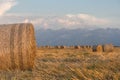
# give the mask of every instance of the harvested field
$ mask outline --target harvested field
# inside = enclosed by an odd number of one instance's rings
[[[96,52],[85,52],[78,49],[49,49],[46,48],[42,49],[38,49],[37,52],[37,56],[35,62],[35,66],[33,70],[21,71],[17,70],[13,71],[7,70],[9,71],[0,71],[0,80],[120,80],[120,48],[116,48],[116,52],[106,52],[99,54]]]

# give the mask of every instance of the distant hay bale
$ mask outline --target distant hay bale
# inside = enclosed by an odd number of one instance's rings
[[[56,49],[66,49],[68,47],[66,46],[60,45],[62,46],[55,46]]]
[[[63,45],[59,47],[62,49],[66,49],[67,47],[68,46],[63,46]]]
[[[73,47],[76,49],[81,49],[81,46],[77,45]]]
[[[103,47],[104,52],[110,52],[114,51],[114,46],[111,44],[105,44]]]
[[[99,45],[91,47],[93,48],[93,52],[103,52],[103,48],[102,45]]]
[[[102,45],[98,45],[97,48],[97,52],[103,52],[103,48]]]
[[[62,47],[59,46],[55,46],[56,49],[60,49]]]
[[[92,48],[92,51],[95,52],[97,51],[96,48],[98,46],[94,45]]]
[[[11,69],[13,70],[16,69],[24,70],[29,69],[31,70],[32,69],[34,65],[34,61],[36,54],[35,55],[36,51],[36,45],[34,33],[34,29],[32,24],[28,23],[22,23],[20,24],[12,24],[4,25],[0,25],[0,69],[4,70]]]

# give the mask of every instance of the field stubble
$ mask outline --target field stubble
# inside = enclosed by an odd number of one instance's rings
[[[33,70],[31,71],[21,71],[17,70],[13,71],[0,71],[0,80],[120,80],[120,52],[118,48],[116,51],[117,52],[100,53],[94,52],[89,52],[81,51],[78,49],[38,49],[37,52],[37,56],[35,62],[35,66]]]

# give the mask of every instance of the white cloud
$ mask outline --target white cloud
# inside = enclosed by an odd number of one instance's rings
[[[22,22],[26,23],[29,23],[29,19],[26,19]]]
[[[2,16],[4,14],[14,6],[16,5],[16,0],[0,0],[0,16]]]
[[[33,23],[36,29],[38,28],[51,29],[59,29],[63,28],[70,29],[85,28],[104,28],[111,27],[108,25],[113,24],[111,21],[103,18],[98,18],[92,15],[86,14],[75,14],[77,15],[70,14],[66,14],[68,15],[60,16],[48,16],[50,17],[45,16],[47,17],[43,16],[44,17],[36,16],[37,17],[33,16],[25,16],[21,15],[23,16],[18,15],[20,16],[14,15],[8,15],[4,17],[0,18],[0,23],[24,23],[22,22],[27,23]]]
[[[104,25],[109,23],[109,20],[98,18],[97,18],[94,16],[86,14],[79,14],[75,15],[70,14],[66,15],[67,18],[65,19],[69,20],[69,23],[67,24],[75,22],[73,23],[77,23],[75,24],[74,25],[78,24],[76,25],[90,25],[88,26],[92,25],[90,26],[97,25]],[[71,21],[72,21],[72,22],[71,22]]]
[[[32,23],[35,25],[36,25],[40,26],[44,28],[46,25],[43,24],[47,24],[47,27],[50,28],[56,29],[63,28],[71,29],[80,28],[87,28],[85,27],[89,28],[93,27],[96,28],[96,26],[100,28],[100,27],[104,27],[108,24],[109,24],[110,21],[106,19],[97,18],[97,17],[91,15],[85,14],[80,14],[72,15],[74,14],[70,14],[60,17],[52,17],[44,18],[40,18],[33,20],[29,21]]]

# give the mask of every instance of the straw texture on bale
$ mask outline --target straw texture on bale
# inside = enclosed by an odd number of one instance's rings
[[[19,24],[12,24],[4,25],[0,25],[0,69],[4,70],[9,69],[19,69],[21,70],[32,69],[34,64],[34,60],[36,55],[35,56],[36,49],[36,45],[34,33],[34,29],[32,24],[28,23],[23,23]]]
[[[114,51],[114,46],[111,44],[105,44],[103,47],[104,52],[110,52]]]
[[[92,48],[94,53],[95,52],[103,52],[103,48],[102,45],[96,45],[98,46],[93,46]]]
[[[98,45],[96,50],[98,51],[96,52],[103,52],[103,48],[102,45]]]

